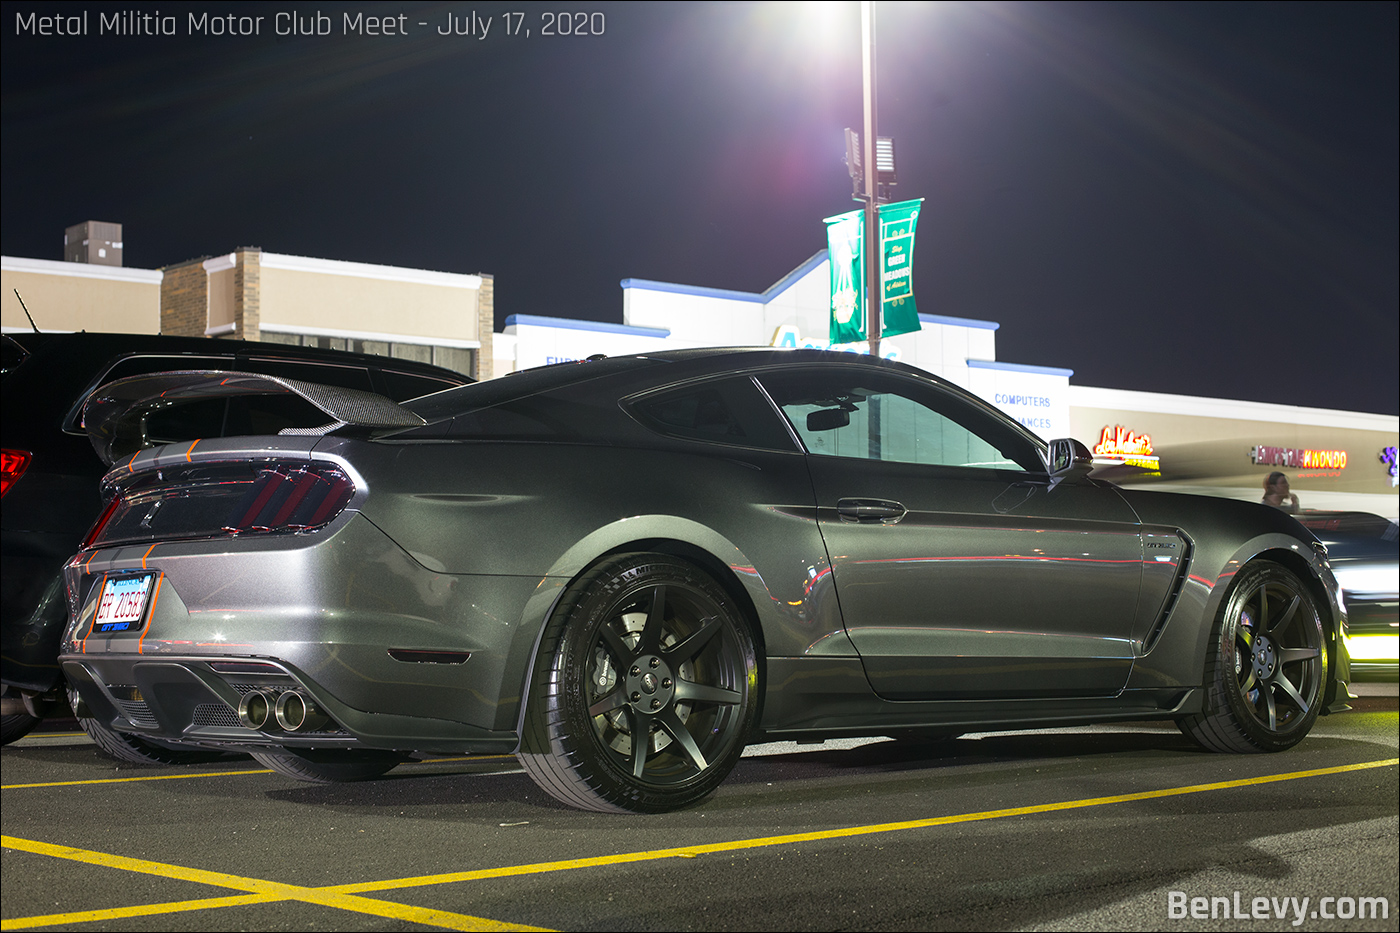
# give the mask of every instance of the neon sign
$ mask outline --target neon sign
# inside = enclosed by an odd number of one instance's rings
[[[1347,460],[1347,452],[1343,450],[1326,450],[1300,449],[1263,445],[1258,445],[1251,449],[1251,459],[1254,464],[1309,469],[1332,469],[1337,470],[1345,468]]]
[[[1121,426],[1104,426],[1099,441],[1093,449],[1093,454],[1098,458],[1129,464],[1155,470],[1159,468],[1159,458],[1154,455],[1150,434],[1136,434]]]

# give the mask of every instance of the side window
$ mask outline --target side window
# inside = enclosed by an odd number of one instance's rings
[[[287,427],[314,427],[326,424],[331,418],[301,397],[291,395],[250,395],[203,400],[177,405],[147,416],[147,433],[152,444],[197,438],[249,435],[272,435]],[[241,357],[235,361],[223,360],[220,365],[194,366],[183,360],[179,366],[165,365],[165,369],[217,368],[242,370],[317,383],[371,391],[368,370],[363,367]]]
[[[933,387],[876,373],[815,371],[766,374],[761,380],[811,454],[955,467],[1043,472],[1036,447],[1011,426]]]
[[[431,394],[463,384],[467,379],[455,382],[441,378],[384,369],[380,371],[386,389],[385,394],[393,400],[399,402]]]
[[[369,391],[374,391],[368,371],[365,367],[286,360],[276,360],[252,357],[239,359],[237,368],[253,372],[326,385]]]
[[[82,433],[81,412],[89,392],[104,384],[128,377],[168,371],[191,370],[225,370],[233,368],[233,359],[227,356],[165,355],[152,354],[125,356],[99,375],[77,399],[64,424],[64,430],[71,433]],[[194,424],[202,427],[222,423],[222,405],[218,406],[219,411],[215,413],[212,406],[206,405],[207,412],[189,415]],[[166,433],[159,434],[151,433],[152,438],[176,440],[204,436],[218,436],[205,433],[170,433],[171,429],[162,428]],[[148,422],[148,432],[152,430]]]
[[[663,434],[690,439],[785,451],[793,451],[792,440],[766,400],[747,376],[713,381],[648,395],[629,406],[635,417],[649,428]]]

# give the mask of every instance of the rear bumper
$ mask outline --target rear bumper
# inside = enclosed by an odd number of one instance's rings
[[[146,660],[126,656],[63,661],[64,673],[94,719],[117,731],[185,745],[252,751],[283,747],[330,748],[371,748],[416,751],[510,753],[518,742],[514,733],[496,733],[451,720],[364,712],[347,706],[299,670],[271,660],[250,664],[243,658],[172,657]],[[240,725],[238,711],[242,698],[256,689],[275,694],[288,690],[302,691],[330,716],[328,723],[305,733],[286,733],[272,724],[264,731]]]
[[[92,713],[115,729],[167,741],[218,747],[318,746],[467,751],[512,751],[525,675],[539,626],[561,584],[549,578],[446,574],[428,570],[363,517],[348,511],[318,534],[188,541],[102,549],[71,560],[67,572],[74,612],[63,639],[60,664]],[[278,692],[298,689],[332,717],[335,728],[295,735],[246,728],[236,718],[240,698],[254,690]],[[145,625],[115,633],[94,633],[92,622],[105,579],[130,574],[152,575]]]

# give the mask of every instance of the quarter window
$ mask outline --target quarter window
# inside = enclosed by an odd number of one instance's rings
[[[650,428],[664,434],[682,438],[793,452],[794,446],[785,428],[749,377],[736,377],[691,385],[646,396],[631,406],[632,413]]]

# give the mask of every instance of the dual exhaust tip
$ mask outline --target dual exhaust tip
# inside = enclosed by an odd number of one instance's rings
[[[312,699],[299,690],[287,690],[279,692],[268,690],[254,690],[241,698],[238,709],[239,722],[245,727],[264,732],[303,733],[317,731],[332,721],[330,717],[318,708]]]

